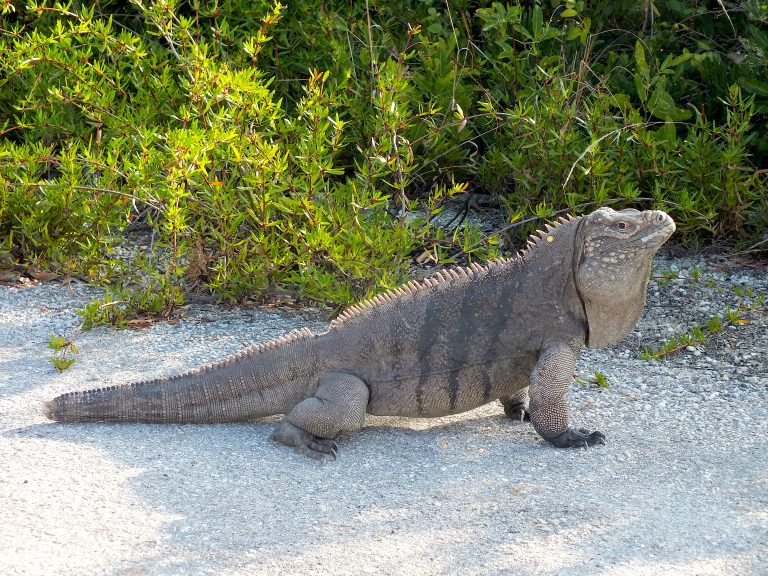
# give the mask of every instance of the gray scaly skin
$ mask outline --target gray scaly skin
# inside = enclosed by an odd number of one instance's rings
[[[47,416],[60,422],[115,421],[178,423],[205,423],[242,421],[275,414],[287,414],[272,438],[318,460],[336,452],[335,436],[355,432],[363,426],[365,414],[417,417],[435,417],[463,412],[499,399],[510,417],[520,420],[528,415],[537,433],[557,447],[578,447],[604,443],[604,434],[570,427],[565,392],[573,377],[579,352],[585,347],[603,347],[618,342],[632,330],[643,310],[652,257],[675,230],[674,222],[665,212],[600,209],[585,217],[564,219],[533,236],[527,248],[512,259],[497,259],[486,264],[447,270],[420,282],[415,281],[350,308],[331,324],[328,332],[318,334],[304,328],[221,361],[174,377],[61,395],[47,404]]]

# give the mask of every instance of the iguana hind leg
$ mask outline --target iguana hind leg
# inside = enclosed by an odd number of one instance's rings
[[[558,447],[581,447],[604,443],[605,435],[597,431],[591,433],[586,429],[570,428],[568,409],[564,396],[575,371],[576,355],[571,348],[562,343],[554,343],[545,348],[531,374],[530,397],[530,418],[536,430],[542,437]]]
[[[304,399],[293,408],[272,435],[272,439],[297,449],[303,454],[322,461],[327,454],[336,457],[337,445],[332,439],[341,433],[350,434],[360,429],[363,425],[369,394],[369,389],[363,380],[351,374],[339,372],[332,372],[324,375],[314,396]]]

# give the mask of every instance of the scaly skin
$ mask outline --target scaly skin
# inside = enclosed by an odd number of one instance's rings
[[[348,309],[321,335],[302,329],[217,363],[174,377],[59,396],[47,405],[48,417],[61,422],[104,421],[182,422],[207,423],[248,420],[272,414],[287,414],[272,438],[316,459],[336,454],[335,436],[354,432],[362,427],[365,414],[429,417],[460,413],[499,399],[510,417],[520,421],[528,416],[539,434],[557,447],[577,447],[604,443],[604,434],[570,427],[565,393],[572,378],[579,353],[585,347],[609,346],[625,337],[642,313],[652,257],[674,231],[674,222],[663,211],[618,211],[602,208],[585,217],[565,219],[532,237],[527,249],[514,258],[442,272],[421,282],[414,282]]]

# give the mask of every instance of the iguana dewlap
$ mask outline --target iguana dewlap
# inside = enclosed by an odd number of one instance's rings
[[[352,432],[362,428],[365,414],[430,417],[460,413],[500,399],[508,415],[519,420],[528,415],[539,435],[558,447],[576,447],[603,443],[604,434],[570,427],[565,394],[574,374],[578,354],[585,347],[603,347],[618,342],[630,332],[642,313],[653,255],[675,230],[674,222],[665,212],[600,209],[587,216],[564,219],[537,234],[517,257],[443,271],[422,281],[415,281],[347,309],[323,334],[303,329],[184,374],[143,382],[65,394],[48,403],[47,416],[60,422],[115,421],[178,423],[206,423],[240,421],[276,414],[287,414],[272,437],[316,459],[336,452],[335,436]]]

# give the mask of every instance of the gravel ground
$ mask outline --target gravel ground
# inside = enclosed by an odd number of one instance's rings
[[[320,465],[268,440],[273,421],[227,425],[58,425],[44,421],[41,403],[62,392],[172,373],[216,359],[299,326],[323,327],[320,317],[272,310],[230,310],[201,305],[188,307],[182,320],[132,332],[100,328],[74,336],[81,352],[76,363],[61,375],[52,367],[47,342],[53,331],[71,337],[80,321],[74,311],[100,292],[84,285],[53,283],[0,287],[0,575],[146,574],[350,574],[681,575],[768,575],[768,319],[756,296],[768,292],[766,268],[724,266],[722,258],[657,260],[656,271],[675,270],[677,278],[651,283],[648,309],[637,330],[618,347],[584,353],[578,371],[585,381],[598,370],[607,378],[609,388],[575,382],[569,396],[575,422],[607,433],[607,445],[586,450],[558,450],[542,442],[528,424],[509,423],[498,403],[455,417],[427,420],[368,418],[368,427],[352,439],[342,440],[340,460]],[[741,319],[702,344],[656,361],[640,360],[642,349],[734,307],[742,301]]]

